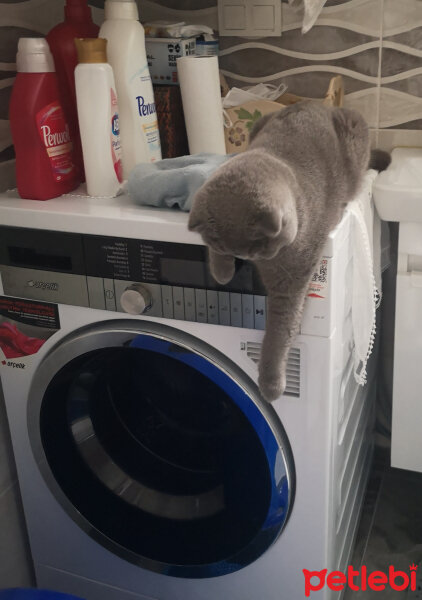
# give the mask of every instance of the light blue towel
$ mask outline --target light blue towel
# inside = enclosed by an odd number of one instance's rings
[[[137,164],[129,175],[128,184],[128,191],[130,195],[137,204],[168,208],[177,207],[184,211],[190,211],[195,193],[217,168],[233,156],[204,153],[162,160],[154,163]]]

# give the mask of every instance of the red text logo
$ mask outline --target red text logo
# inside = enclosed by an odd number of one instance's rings
[[[417,566],[413,564],[409,566],[409,572],[395,570],[394,565],[389,565],[388,574],[382,571],[373,571],[368,574],[366,566],[362,566],[360,570],[353,569],[353,566],[349,566],[346,573],[339,571],[328,572],[327,568],[320,571],[311,571],[303,569],[305,581],[305,596],[309,597],[312,592],[322,590],[325,586],[334,591],[342,591],[347,587],[353,591],[364,591],[368,589],[375,591],[381,591],[385,590],[387,586],[396,591],[403,591],[409,589],[415,592],[416,588],[416,574]]]

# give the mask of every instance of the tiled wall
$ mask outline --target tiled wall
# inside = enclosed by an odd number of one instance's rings
[[[306,35],[301,35],[298,15],[287,5],[283,4],[283,35],[279,38],[254,39],[221,38],[221,66],[231,84],[244,85],[260,81],[274,83],[285,82],[294,94],[321,98],[327,88],[329,78],[340,73],[344,79],[346,95],[345,104],[362,112],[373,131],[373,143],[388,149],[395,145],[422,145],[422,0],[328,0],[314,27]]]
[[[0,384],[0,588],[32,586],[33,582],[32,562],[30,556],[17,479],[3,397]]]

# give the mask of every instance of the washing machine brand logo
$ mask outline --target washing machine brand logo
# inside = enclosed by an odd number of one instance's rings
[[[3,360],[2,359],[1,364],[4,366],[6,366],[19,369],[23,369],[25,368],[25,364],[24,363],[20,363],[8,360],[9,361]]]
[[[360,571],[353,568],[353,566],[348,566],[346,573],[339,571],[328,572],[327,568],[320,571],[311,571],[303,569],[305,581],[305,596],[309,597],[312,592],[322,590],[326,585],[330,590],[337,591],[342,591],[347,587],[353,591],[366,591],[367,589],[375,591],[384,591],[388,585],[394,591],[403,591],[409,589],[415,592],[417,584],[416,571],[418,567],[414,564],[409,566],[409,573],[402,571],[396,571],[393,565],[389,566],[388,574],[382,571],[374,571],[368,574],[366,566],[362,566]]]
[[[39,281],[30,280],[26,283],[27,287],[33,287],[39,289],[53,291],[58,291],[59,287],[58,283],[53,282],[49,282]]]

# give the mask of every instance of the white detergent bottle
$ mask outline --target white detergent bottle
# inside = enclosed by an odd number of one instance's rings
[[[136,3],[132,0],[105,0],[105,21],[100,30],[100,37],[107,39],[107,56],[114,73],[119,101],[121,139],[123,154],[123,172],[126,179],[135,165],[139,163],[156,161],[161,159],[161,148],[153,89],[148,67],[145,45],[145,36],[143,27],[139,21],[138,9]]]
[[[106,52],[107,40],[98,38],[87,38],[83,39],[75,39],[79,62],[75,70],[75,80],[78,116],[88,195],[98,197],[114,197],[119,193],[123,179],[122,174],[121,147],[119,133],[119,116],[116,91],[112,68],[107,62],[107,56]]]

